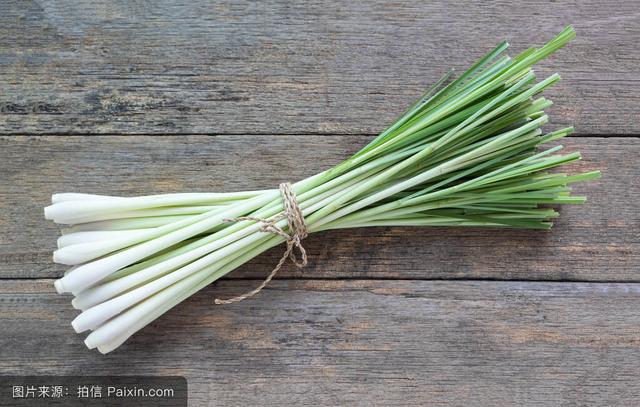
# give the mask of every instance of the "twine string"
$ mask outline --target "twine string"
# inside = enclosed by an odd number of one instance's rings
[[[218,305],[230,304],[244,300],[257,294],[269,283],[283,266],[287,259],[291,259],[292,263],[299,268],[304,268],[307,264],[307,257],[306,250],[300,242],[309,235],[307,229],[302,212],[297,203],[295,194],[290,183],[281,183],[279,188],[283,201],[283,212],[269,219],[247,216],[224,219],[224,222],[254,221],[260,224],[260,231],[277,235],[283,237],[286,242],[286,249],[283,255],[271,272],[261,284],[253,290],[241,295],[227,299],[222,299],[216,298],[214,302]],[[289,233],[287,233],[276,224],[286,218],[287,220]],[[298,250],[300,254],[300,259],[297,258],[294,248]]]

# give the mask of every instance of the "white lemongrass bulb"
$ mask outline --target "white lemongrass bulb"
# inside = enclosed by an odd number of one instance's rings
[[[65,270],[63,275],[66,275],[73,271],[76,267],[72,267],[69,269]]]
[[[109,239],[120,239],[126,237],[140,237],[150,231],[147,229],[131,229],[133,230],[121,231],[92,231],[76,232],[62,235],[57,240],[58,249],[72,245],[84,243],[92,243],[111,240]]]
[[[101,195],[82,193],[57,193],[52,195],[51,200],[52,204],[60,202],[68,201],[81,200],[88,200],[111,199],[124,199],[121,197]]]
[[[53,260],[55,263],[69,265],[79,265],[107,255],[146,240],[152,239],[155,235],[154,230],[149,230],[143,234],[136,236],[131,235],[127,236],[114,238],[107,240],[78,243],[61,247],[53,252]]]
[[[106,354],[116,349],[120,346],[130,337],[139,330],[148,324],[161,315],[161,313],[156,314],[149,314],[146,318],[140,320],[125,332],[124,332],[117,336],[112,340],[108,342],[95,346],[101,354]]]

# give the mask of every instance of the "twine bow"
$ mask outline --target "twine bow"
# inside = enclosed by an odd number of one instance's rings
[[[281,183],[279,188],[283,201],[283,212],[269,219],[247,216],[225,219],[226,222],[236,222],[249,220],[257,222],[261,224],[260,231],[267,233],[272,233],[280,236],[285,239],[287,247],[283,255],[275,267],[262,283],[256,288],[244,294],[227,299],[215,298],[215,304],[220,305],[238,302],[255,295],[261,291],[274,277],[288,258],[299,268],[304,268],[307,264],[307,254],[301,242],[308,234],[306,226],[302,212],[297,203],[295,194],[290,183]],[[287,233],[276,224],[281,220],[287,218],[289,233]],[[301,258],[299,261],[293,248],[297,248],[300,253]]]

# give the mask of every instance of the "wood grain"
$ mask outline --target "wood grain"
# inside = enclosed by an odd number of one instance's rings
[[[347,157],[367,141],[368,137],[342,136],[188,136],[142,137],[136,136],[54,137],[5,137],[0,140],[0,169],[4,180],[0,188],[0,278],[60,277],[65,268],[52,264],[51,253],[59,233],[56,226],[43,218],[42,208],[47,205],[53,192],[87,192],[130,196],[165,192],[220,191],[269,188],[287,180],[295,180],[315,174]],[[311,237],[305,242],[312,264],[302,271],[288,268],[281,273],[282,277],[313,278],[476,279],[639,281],[640,262],[638,232],[640,225],[639,144],[634,138],[570,138],[563,141],[567,151],[581,151],[585,159],[569,167],[572,172],[602,169],[602,180],[575,186],[576,192],[589,197],[587,205],[563,207],[555,228],[549,231],[449,228],[380,228],[325,232]],[[259,278],[266,275],[282,253],[277,247],[230,276]]]
[[[477,0],[413,2],[265,1],[173,1],[5,0],[0,7],[0,356],[1,374],[185,375],[189,383],[189,406],[230,405],[316,406],[359,405],[631,407],[640,400],[640,181],[640,75],[640,14],[637,1],[558,0],[544,5],[521,0],[485,2]],[[574,187],[590,199],[584,206],[566,206],[552,231],[446,228],[372,228],[320,233],[305,241],[312,263],[302,271],[287,268],[256,298],[226,307],[214,306],[213,297],[237,295],[255,287],[281,255],[280,247],[268,252],[176,307],[129,340],[120,350],[106,356],[87,350],[69,325],[75,314],[69,296],[55,295],[52,282],[65,271],[50,259],[59,231],[41,212],[53,192],[73,191],[128,195],[186,191],[210,191],[264,188],[309,176],[351,155],[451,66],[460,71],[503,38],[512,42],[512,54],[548,40],[566,24],[574,24],[579,38],[536,69],[540,77],[559,71],[564,80],[545,93],[556,103],[549,111],[555,126],[576,125],[578,136],[562,141],[569,151],[582,151],[584,160],[571,166],[571,172],[602,169],[603,179]]]
[[[122,374],[185,375],[189,382],[189,406],[226,405],[363,405],[415,405],[496,406],[519,405],[579,406],[634,406],[640,395],[640,313],[640,284],[588,283],[369,281],[276,281],[254,299],[222,308],[212,304],[214,295],[228,295],[252,287],[257,281],[224,281],[202,291],[144,329],[120,349],[105,356],[85,349],[80,335],[73,334],[69,322],[77,312],[71,309],[68,297],[52,293],[50,280],[4,281],[0,287],[0,320],[4,331],[0,339],[0,364],[4,374]]]
[[[478,0],[418,2],[389,2],[381,0],[364,2],[312,1],[295,4],[285,1],[246,2],[174,1],[139,2],[115,1],[99,4],[90,0],[3,1],[0,28],[0,133],[118,133],[297,134],[301,133],[372,134],[379,132],[397,114],[450,67],[462,70],[501,40],[510,39],[516,52],[548,40],[565,25],[573,22],[580,36],[567,48],[539,66],[540,76],[559,71],[565,80],[547,93],[557,104],[553,111],[560,124],[575,124],[580,134],[639,134],[640,82],[636,71],[639,65],[640,19],[637,1],[621,0],[612,2],[564,0],[542,6],[524,0],[486,2]]]

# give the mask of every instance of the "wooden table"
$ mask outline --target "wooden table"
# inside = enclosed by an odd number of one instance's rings
[[[121,374],[182,375],[188,378],[190,405],[301,405],[632,406],[640,399],[640,92],[640,8],[637,1],[558,1],[545,5],[526,1],[346,2],[142,2],[37,1],[5,0],[0,7],[0,350],[1,374]],[[70,191],[131,195],[181,191],[209,191],[266,188],[315,173],[352,154],[451,66],[463,69],[501,39],[511,40],[515,52],[545,42],[569,22],[575,25],[579,38],[537,68],[540,77],[558,70],[565,79],[547,93],[556,104],[549,110],[554,128],[574,123],[578,132],[563,142],[568,151],[581,151],[584,157],[571,171],[603,170],[603,180],[575,186],[590,199],[585,206],[566,207],[552,231],[384,228],[321,233],[307,240],[311,266],[301,271],[288,268],[256,298],[226,308],[213,305],[213,296],[238,294],[260,282],[282,251],[276,248],[189,299],[130,339],[125,346],[106,356],[87,350],[68,324],[75,316],[69,297],[55,294],[52,283],[65,269],[50,260],[58,229],[41,212],[53,192]]]

